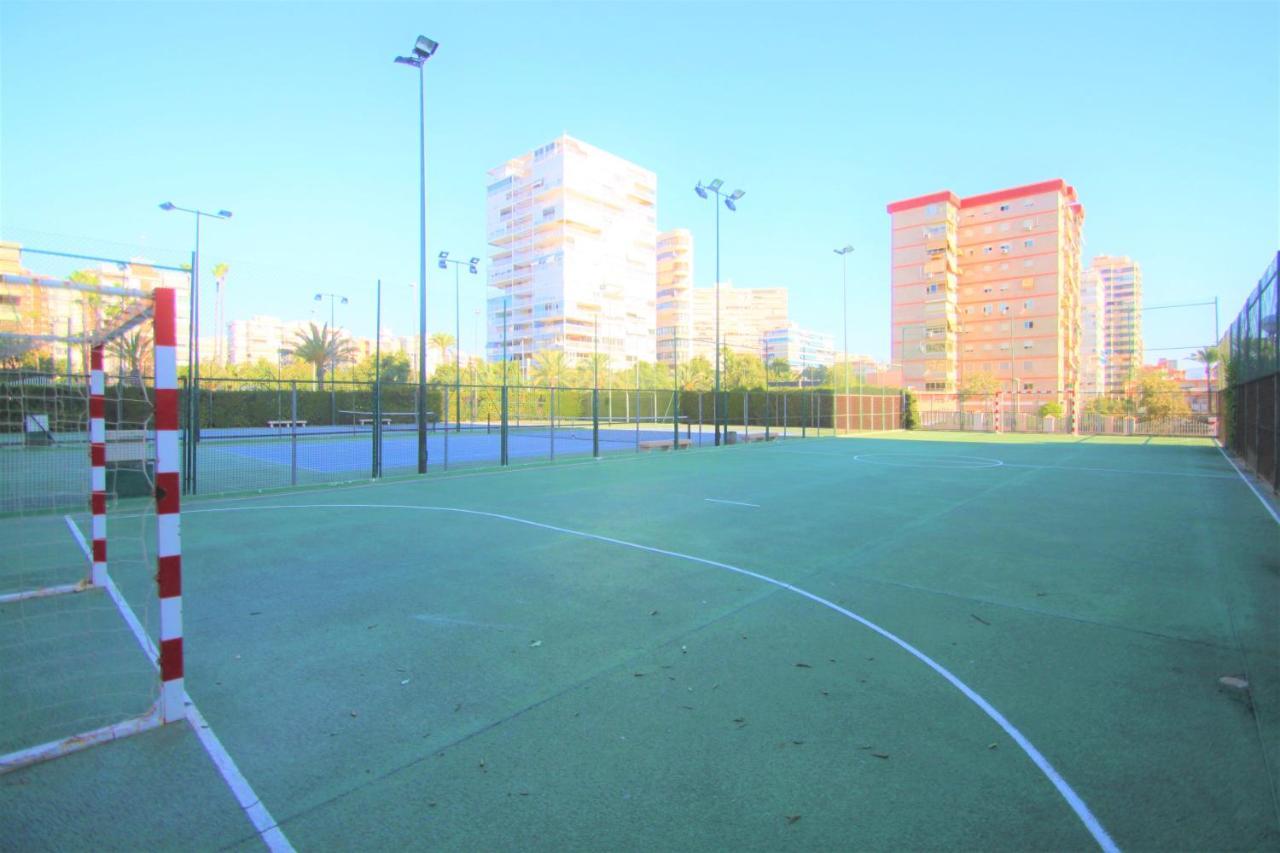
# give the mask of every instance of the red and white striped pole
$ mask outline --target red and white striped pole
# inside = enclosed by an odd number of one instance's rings
[[[1003,433],[1001,402],[1002,392],[996,391],[994,398],[994,409],[995,433]]]
[[[157,576],[160,604],[160,632],[161,716],[164,723],[177,721],[185,717],[181,583],[180,472],[178,430],[179,395],[177,382],[175,292],[172,288],[156,288],[154,292],[155,432],[156,461],[155,468],[155,496],[157,516]]]
[[[105,426],[105,381],[103,363],[104,348],[100,343],[91,346],[89,386],[89,431],[91,466],[91,502],[92,566],[89,581],[94,586],[105,586],[107,579],[106,479],[105,463],[106,459]]]

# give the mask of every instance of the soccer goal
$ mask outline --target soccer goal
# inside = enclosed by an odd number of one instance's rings
[[[135,272],[133,262],[115,262],[109,274],[36,275],[22,267],[20,258],[0,257],[0,773],[186,718],[182,647],[179,441],[175,290]]]

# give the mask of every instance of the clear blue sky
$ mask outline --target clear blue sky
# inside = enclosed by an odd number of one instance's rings
[[[713,210],[691,190],[697,180],[719,177],[747,191],[739,212],[723,219],[723,275],[741,286],[789,286],[794,321],[839,335],[840,267],[832,248],[850,241],[850,350],[888,357],[889,201],[946,188],[965,195],[1057,177],[1075,184],[1087,209],[1086,254],[1129,254],[1144,264],[1147,305],[1221,299],[1224,329],[1280,243],[1280,6],[1275,3],[1003,4],[507,4],[0,3],[0,238],[82,252],[182,261],[191,250],[191,218],[157,210],[159,201],[234,211],[235,219],[204,228],[202,267],[229,262],[228,316],[309,317],[317,289],[351,296],[339,320],[361,335],[373,332],[373,281],[383,278],[390,327],[412,332],[417,261],[417,72],[391,63],[422,32],[442,43],[428,67],[429,251],[484,255],[486,169],[566,132],[657,172],[659,228],[690,227],[695,234],[697,284],[712,285]],[[1200,345],[1212,338],[1212,309],[1153,312],[1146,319],[1148,347]],[[453,331],[453,276],[431,268],[428,328]],[[464,279],[462,347],[475,349],[471,312],[484,301],[480,278]]]

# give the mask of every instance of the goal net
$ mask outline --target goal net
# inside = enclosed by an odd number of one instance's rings
[[[185,717],[181,648],[178,441],[175,290],[148,265],[123,261],[41,275],[22,266],[31,261],[12,244],[0,244],[0,773]]]

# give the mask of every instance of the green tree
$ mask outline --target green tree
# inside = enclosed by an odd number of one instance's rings
[[[769,378],[771,382],[788,382],[793,379],[792,372],[789,362],[785,359],[779,358],[771,361],[768,367]]]
[[[709,360],[704,356],[700,355],[678,365],[678,383],[681,391],[698,392],[712,390],[714,383],[713,368]]]
[[[1208,414],[1213,416],[1213,389],[1212,385],[1213,375],[1213,367],[1221,362],[1221,356],[1218,346],[1207,346],[1198,351],[1191,356],[1192,360],[1196,361],[1204,365],[1206,385]]]
[[[1045,403],[1039,407],[1038,414],[1039,418],[1046,418],[1050,417],[1059,418],[1063,416],[1064,412],[1062,405],[1055,401],[1050,401]]]
[[[1138,389],[1141,406],[1148,418],[1159,419],[1184,416],[1191,412],[1185,394],[1178,381],[1159,368],[1143,367],[1138,378]]]
[[[118,361],[121,371],[131,379],[141,382],[144,371],[144,367],[152,348],[151,336],[140,328],[113,339],[108,345],[107,350]]]
[[[998,393],[1000,389],[1000,382],[990,371],[981,371],[971,374],[967,374],[959,389],[961,394],[969,396],[985,396]]]
[[[762,389],[765,385],[765,375],[763,361],[753,353],[736,353],[726,347],[722,357],[722,372],[721,383],[722,389]]]
[[[329,329],[328,324],[318,327],[312,322],[307,330],[299,330],[296,334],[292,354],[296,358],[313,366],[316,385],[322,388],[325,376],[330,367],[350,356],[355,351],[349,341]]]
[[[570,367],[564,352],[559,350],[543,350],[535,355],[533,362],[532,375],[535,383],[548,388],[562,386],[570,374]]]
[[[455,343],[454,336],[446,332],[440,331],[431,334],[428,339],[429,346],[439,354],[438,366],[436,374],[441,380],[450,381],[452,377],[453,364],[447,358]],[[442,370],[448,363],[448,371],[442,374]]]

